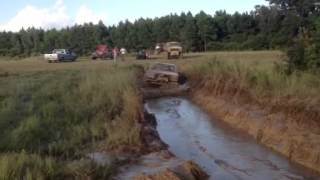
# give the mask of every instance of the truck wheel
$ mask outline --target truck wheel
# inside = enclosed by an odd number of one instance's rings
[[[171,59],[170,53],[168,53],[167,58],[167,59]]]
[[[48,60],[48,63],[52,63],[52,61],[50,60]]]

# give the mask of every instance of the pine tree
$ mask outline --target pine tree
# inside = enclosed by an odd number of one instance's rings
[[[211,40],[212,41],[216,40],[216,31],[213,20],[211,16],[202,11],[200,13],[196,15],[196,22],[198,29],[198,34],[200,38],[200,43],[202,46],[203,47],[199,49],[202,51],[207,51],[208,44]]]

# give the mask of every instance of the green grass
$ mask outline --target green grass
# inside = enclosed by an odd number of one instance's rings
[[[0,153],[0,168],[4,177],[11,179],[38,176],[36,169],[39,169],[39,177],[56,177],[51,172],[50,168],[59,160],[67,161],[81,156],[82,150],[87,149],[99,142],[106,148],[114,148],[127,145],[140,146],[139,128],[136,124],[139,119],[140,101],[138,94],[136,79],[141,70],[138,66],[110,66],[104,68],[77,70],[78,69],[16,73],[0,77]],[[25,170],[16,169],[13,165],[4,163],[12,158],[23,161],[20,167]],[[12,156],[8,152],[17,154]]]
[[[99,165],[91,161],[83,159],[70,161],[59,161],[54,158],[50,157],[42,157],[35,154],[31,154],[24,152],[18,153],[12,153],[2,154],[0,157],[0,179],[23,179],[28,180],[65,179],[86,179],[90,178],[95,179],[107,179],[111,177],[116,171],[118,165],[117,161],[113,166],[103,165]]]
[[[18,154],[4,154],[0,156],[0,179],[25,179],[29,180],[34,179],[56,179],[62,176],[62,169],[60,169],[60,164],[51,158],[42,158],[37,155],[31,155],[24,152]]]

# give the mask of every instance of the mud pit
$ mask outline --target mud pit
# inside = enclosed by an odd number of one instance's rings
[[[258,144],[252,139],[243,136],[211,118],[205,113],[189,101],[183,98],[162,98],[160,99],[148,100],[145,105],[147,110],[155,115],[158,123],[157,129],[162,140],[169,145],[169,150],[179,158],[185,160],[192,160],[198,164],[210,175],[212,179],[225,179],[229,180],[236,179],[286,179],[290,180],[303,179],[320,179],[310,171],[299,166],[292,164],[285,158]]]

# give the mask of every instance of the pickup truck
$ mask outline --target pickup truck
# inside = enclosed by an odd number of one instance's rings
[[[49,63],[56,62],[71,61],[75,61],[77,59],[77,55],[74,53],[68,50],[64,49],[57,49],[53,50],[51,54],[46,54],[44,55],[44,59],[48,61]]]

